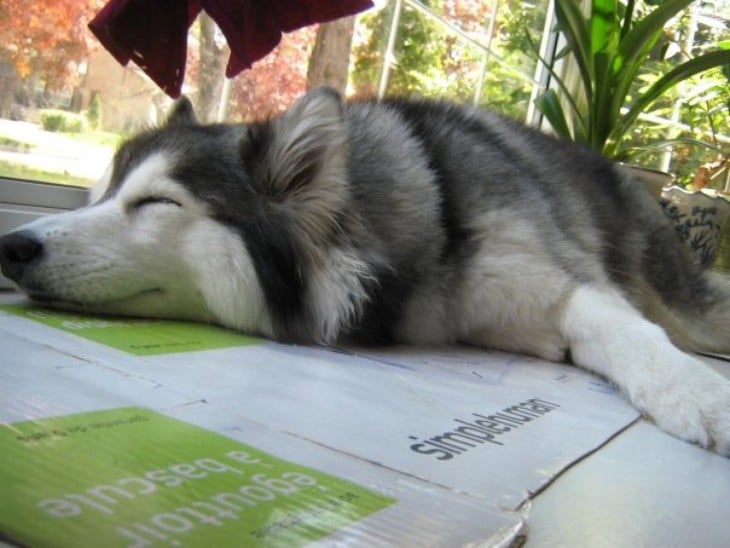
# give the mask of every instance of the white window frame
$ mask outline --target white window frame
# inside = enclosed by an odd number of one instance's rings
[[[45,215],[79,208],[86,204],[88,199],[88,189],[84,188],[26,180],[12,179],[0,177],[0,235],[5,234],[25,224]],[[0,289],[9,289],[14,287],[10,281],[0,275]]]

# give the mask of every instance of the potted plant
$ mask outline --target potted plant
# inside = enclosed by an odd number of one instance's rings
[[[673,221],[682,241],[688,245],[701,265],[705,267],[713,266],[719,270],[730,272],[730,198],[730,156],[726,150],[715,141],[714,143],[692,139],[678,139],[667,144],[683,143],[704,148],[714,153],[715,158],[702,164],[695,170],[693,179],[687,188],[672,186],[662,189],[661,202],[666,212]]]
[[[623,158],[622,141],[641,113],[645,112],[660,96],[679,83],[697,74],[718,66],[730,65],[730,46],[725,42],[720,49],[708,52],[679,64],[661,77],[642,93],[630,97],[631,86],[649,59],[650,52],[658,44],[666,23],[690,5],[693,0],[654,0],[646,3],[660,4],[642,17],[637,16],[637,0],[592,0],[590,14],[583,14],[580,0],[554,0],[557,28],[567,44],[563,54],[571,55],[577,68],[577,85],[572,86],[556,73],[548,62],[541,58],[534,42],[530,40],[533,49],[556,82],[557,89],[550,88],[541,93],[535,101],[536,106],[559,136],[584,143],[608,157],[619,160]]]
[[[580,0],[554,0],[557,28],[566,43],[559,56],[572,58],[575,68],[570,79],[560,76],[547,61],[540,56],[536,44],[527,36],[532,48],[557,85],[544,90],[535,100],[536,108],[543,114],[558,136],[583,143],[610,158],[623,161],[627,151],[622,148],[624,140],[641,114],[646,112],[659,97],[681,82],[710,69],[730,65],[730,44],[724,41],[716,51],[710,51],[680,63],[638,94],[631,87],[650,59],[650,54],[660,41],[665,25],[691,4],[693,0],[646,0],[646,4],[657,5],[640,16],[636,0],[590,0],[590,13],[583,13]],[[638,172],[633,168],[634,174],[646,182],[658,199],[662,193],[662,188],[674,181],[668,173],[665,178],[653,170]],[[675,221],[680,232],[686,222],[685,216],[677,214]],[[690,243],[698,238],[687,233],[682,237]],[[664,205],[671,204],[674,196],[665,194]],[[697,261],[707,261],[707,253],[702,251]]]

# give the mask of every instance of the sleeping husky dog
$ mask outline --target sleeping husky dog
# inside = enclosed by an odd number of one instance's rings
[[[695,265],[660,207],[640,185],[604,158],[485,111],[439,102],[400,100],[345,102],[331,89],[310,91],[280,118],[247,125],[199,125],[187,100],[178,102],[164,127],[146,131],[121,146],[110,169],[91,194],[90,206],[38,220],[0,239],[1,270],[35,301],[71,310],[211,322],[278,340],[328,345],[347,340],[374,343],[448,344],[458,342],[535,355],[550,360],[567,360],[616,382],[633,404],[666,431],[726,455],[730,454],[730,382],[685,352],[695,350],[730,353],[730,282]]]

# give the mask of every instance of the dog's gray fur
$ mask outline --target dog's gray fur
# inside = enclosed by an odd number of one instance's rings
[[[725,278],[703,270],[689,257],[669,220],[644,187],[607,160],[579,146],[565,143],[486,111],[440,102],[400,100],[343,102],[334,91],[323,89],[310,92],[280,118],[247,125],[199,125],[188,102],[179,102],[166,125],[143,133],[122,146],[91,207],[29,226],[0,240],[2,271],[35,299],[74,309],[205,320],[283,340],[327,344],[342,340],[439,344],[462,342],[533,354],[552,360],[570,359],[619,383],[633,402],[673,434],[730,453],[730,383],[678,349],[730,352],[730,286]],[[54,256],[83,256],[82,245],[67,235],[91,227],[94,210],[120,210],[125,223],[153,223],[152,213],[165,219],[195,211],[197,221],[175,221],[189,238],[181,243],[173,236],[135,249],[134,256],[166,252],[165,246],[196,257],[195,261],[170,258],[180,279],[172,284],[173,272],[139,283],[130,281],[130,270],[147,271],[154,262],[104,257],[107,262],[132,262],[88,276],[54,274]],[[144,180],[152,172],[170,184]],[[203,249],[202,234],[211,234],[210,249]],[[218,265],[214,276],[200,262]]]

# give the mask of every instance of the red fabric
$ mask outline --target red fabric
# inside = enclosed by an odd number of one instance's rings
[[[180,96],[185,70],[188,28],[203,8],[217,24],[227,40],[231,50],[225,76],[233,77],[270,52],[280,41],[282,32],[287,32],[315,23],[328,21],[356,13],[373,6],[370,0],[110,0],[90,23],[89,27],[106,49],[123,65],[133,61],[166,93],[172,97]]]

